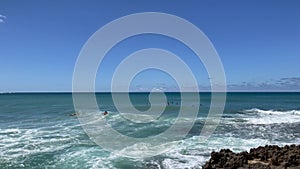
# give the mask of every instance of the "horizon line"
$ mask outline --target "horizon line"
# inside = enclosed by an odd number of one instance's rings
[[[58,94],[61,93],[70,94],[75,93],[73,94],[88,93],[161,93],[162,92],[151,91],[128,91],[130,92],[124,91],[119,91],[115,92],[107,91],[97,91],[93,92],[87,91],[78,92],[66,91],[8,91],[6,92],[0,92],[0,94],[16,94],[37,93],[35,94],[41,93],[39,94],[48,93]],[[217,91],[213,92],[209,91],[186,91],[182,92],[178,91],[162,91],[163,94],[164,93],[192,93],[196,92],[201,93],[300,93],[300,90],[295,91],[287,90],[276,90],[272,91],[268,90],[264,91],[260,90],[247,91],[245,90],[242,90],[238,91]]]

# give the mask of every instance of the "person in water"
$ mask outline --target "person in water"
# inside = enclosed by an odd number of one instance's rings
[[[69,116],[78,116],[80,114],[78,113],[72,113],[74,114],[69,114]]]
[[[102,113],[104,114],[102,115],[107,115],[109,113],[106,111]]]

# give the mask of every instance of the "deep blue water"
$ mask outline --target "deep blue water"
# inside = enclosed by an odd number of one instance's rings
[[[152,106],[154,110],[166,104],[165,110],[159,114],[143,116],[143,120],[149,120],[148,124],[134,121],[135,113],[133,116],[130,111],[131,105],[119,103],[128,116],[122,116],[115,106],[110,93],[96,93],[99,109],[91,109],[88,113],[97,117],[101,117],[103,111],[107,110],[110,114],[101,120],[123,135],[135,138],[145,138],[157,135],[168,130],[175,122],[181,107],[189,107],[200,106],[192,128],[182,140],[177,140],[175,146],[169,151],[157,156],[137,159],[133,158],[123,157],[115,153],[111,153],[95,143],[84,131],[77,117],[69,115],[76,113],[80,116],[84,116],[86,112],[79,112],[74,110],[71,93],[14,93],[10,94],[0,94],[0,168],[201,168],[213,150],[217,151],[223,148],[230,148],[235,151],[242,151],[265,144],[300,144],[300,93],[227,93],[226,106],[219,125],[208,140],[199,141],[199,135],[204,124],[211,104],[211,93],[200,93],[200,103],[190,98],[182,106],[181,93],[166,93],[167,102],[149,102],[149,93],[130,93],[130,101],[138,111],[146,111]],[[125,147],[119,151],[130,151],[136,147]],[[192,121],[187,120],[179,124],[183,127]],[[184,112],[184,119],[189,119],[190,112]],[[117,144],[118,139],[112,139],[110,144]],[[173,131],[172,135],[179,135],[181,131]],[[102,125],[100,131],[106,133]],[[123,97],[120,92],[116,97]]]

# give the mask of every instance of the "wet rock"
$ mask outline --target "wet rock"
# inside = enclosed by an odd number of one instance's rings
[[[260,147],[250,149],[249,153],[247,152],[235,153],[228,149],[223,149],[219,152],[212,152],[210,160],[206,162],[202,169],[280,169],[285,168],[289,169],[300,168],[300,145],[292,145],[288,146],[280,147],[276,145],[267,145],[265,146],[258,146]]]

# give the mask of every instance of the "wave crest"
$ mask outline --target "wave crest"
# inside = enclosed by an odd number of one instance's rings
[[[282,111],[276,110],[270,109],[272,110],[265,110],[257,108],[254,108],[250,109],[242,111],[246,115],[242,118],[245,120],[249,123],[252,124],[271,124],[290,123],[296,123],[300,122],[300,110],[288,110]]]

